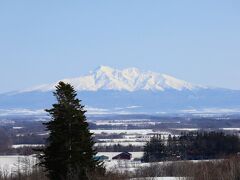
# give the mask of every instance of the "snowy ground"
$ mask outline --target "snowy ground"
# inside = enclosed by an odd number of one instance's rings
[[[96,134],[100,134],[104,133],[109,134],[138,134],[142,135],[152,133],[153,133],[155,132],[151,129],[135,129],[133,130],[129,129],[131,130],[127,129],[120,129],[122,130],[116,129],[110,130],[106,130],[102,129],[104,130],[91,130],[92,133]]]
[[[132,145],[133,146],[141,146],[141,147],[145,146],[146,142],[103,142],[101,143],[97,143],[94,145],[99,146],[110,146],[117,145],[128,146]]]
[[[0,156],[0,170],[5,174],[3,175],[8,175],[15,172],[19,170],[23,172],[25,172],[31,170],[32,167],[36,164],[37,160],[34,156]]]
[[[151,137],[155,136],[157,134],[163,136],[161,137],[167,139],[170,134],[172,135],[170,132],[166,131],[155,131],[151,129],[115,129],[109,130],[103,129],[99,129],[97,130],[92,130],[90,131],[96,135],[97,136],[98,135],[105,136],[105,138],[101,138],[97,139],[97,143],[94,145],[99,146],[114,146],[112,145],[133,146],[144,147]],[[121,138],[109,138],[107,137],[111,137],[111,135],[121,135]]]
[[[17,148],[28,147],[37,147],[44,146],[44,144],[18,144],[16,145],[12,145],[12,148],[17,149]]]
[[[183,131],[190,131],[188,132],[194,131],[198,131],[201,129],[197,128],[171,128],[172,130]]]
[[[134,161],[133,159],[136,158],[141,158],[143,154],[143,152],[131,152],[132,155],[132,160],[120,160],[122,161],[116,160],[112,160],[112,157],[120,153],[118,152],[101,152],[96,155],[104,155],[109,157],[109,160],[105,161],[104,163],[107,170],[108,171],[110,171],[115,172],[113,171],[122,172],[133,172],[137,169],[143,167],[149,167],[156,164],[157,165],[172,163],[171,161],[167,162],[149,163],[142,163],[139,161]],[[0,169],[3,174],[7,176],[18,171],[27,172],[31,171],[32,167],[36,164],[37,160],[34,156],[0,156]],[[145,178],[141,180],[184,180],[184,178],[174,177],[162,177],[154,178],[150,177],[147,179]],[[190,161],[195,163],[202,162],[203,161]],[[136,178],[138,179],[131,179],[134,180],[140,180],[142,179]],[[205,160],[208,161],[212,161],[210,160]]]

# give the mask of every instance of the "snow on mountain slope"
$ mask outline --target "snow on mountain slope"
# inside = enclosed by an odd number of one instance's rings
[[[191,90],[195,89],[199,87],[191,84],[185,81],[177,79],[171,76],[164,74],[157,73],[148,71],[142,71],[136,68],[129,68],[121,70],[115,69],[105,66],[101,66],[93,72],[91,72],[87,75],[76,78],[68,79],[63,79],[64,82],[70,83],[79,91],[87,91],[110,90],[119,90],[119,91],[123,90],[133,92],[133,91],[142,90],[163,91],[167,89],[172,89],[180,91],[183,90]],[[54,89],[58,82],[55,83],[43,85],[21,91],[22,92],[41,91],[45,92],[54,90]]]

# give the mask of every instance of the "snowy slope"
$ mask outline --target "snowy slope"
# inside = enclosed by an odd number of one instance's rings
[[[76,89],[78,91],[87,91],[110,90],[116,90],[120,91],[123,90],[127,91],[132,92],[140,90],[163,91],[167,89],[172,89],[180,91],[183,90],[192,90],[197,88],[201,86],[195,86],[187,82],[173,77],[165,74],[162,74],[149,71],[142,71],[136,68],[129,68],[121,70],[115,69],[105,66],[101,66],[93,72],[91,72],[87,75],[75,78],[69,79],[63,79],[62,81],[72,84]],[[54,90],[55,87],[58,82],[55,83],[43,85],[21,91],[22,92],[41,91],[45,92]]]
[[[193,112],[206,109],[215,109],[220,113],[219,109],[234,111],[240,109],[240,91],[220,88],[209,88],[191,84],[168,75],[149,71],[142,71],[136,68],[129,68],[120,70],[104,66],[102,66],[97,69],[84,76],[70,79],[63,79],[62,81],[72,84],[78,92],[78,97],[82,100],[84,104],[95,112],[104,114],[115,113],[143,113],[173,112],[185,110],[184,112]],[[26,89],[22,91],[12,92],[0,94],[0,115],[9,114],[9,110],[14,109],[19,109],[24,110],[25,114],[33,114],[32,110],[40,109],[44,109],[51,106],[56,100],[52,94],[58,82],[55,82],[51,84],[42,85],[37,87]],[[18,110],[13,111],[14,115],[21,114]]]

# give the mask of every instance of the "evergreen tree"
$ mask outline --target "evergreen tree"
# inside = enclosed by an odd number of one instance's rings
[[[164,145],[163,138],[162,140],[161,136],[157,135],[157,136],[152,137],[148,143],[144,146],[144,150],[143,161],[146,162],[155,162],[163,160],[165,160],[166,154],[166,147]]]
[[[92,135],[89,130],[88,124],[86,121],[84,106],[80,104],[81,101],[77,98],[77,94],[73,87],[69,84],[65,84],[64,82],[60,82],[56,87],[56,92],[54,92],[57,102],[50,110],[46,110],[50,115],[52,119],[49,122],[45,123],[46,128],[49,132],[49,136],[47,140],[47,143],[45,148],[41,150],[42,152],[40,156],[41,163],[39,164],[45,167],[49,177],[52,180],[71,180],[76,179],[87,180],[90,172],[93,172],[101,168],[101,163],[94,158],[96,152],[93,147],[94,143]]]

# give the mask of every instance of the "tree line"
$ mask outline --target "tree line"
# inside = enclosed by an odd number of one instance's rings
[[[182,134],[178,137],[169,135],[167,139],[165,139],[159,135],[154,136],[146,145],[144,148],[144,152],[143,161],[148,162],[162,161],[169,160],[190,160],[215,159],[220,158],[240,152],[240,140],[238,136],[230,134],[226,134],[222,132],[194,132],[196,133],[190,132],[192,133],[186,133]]]

